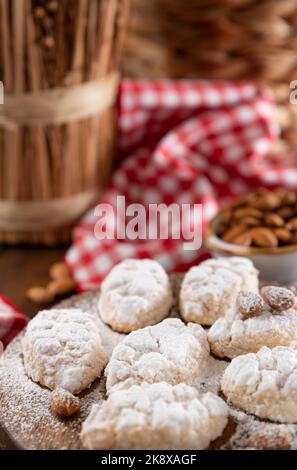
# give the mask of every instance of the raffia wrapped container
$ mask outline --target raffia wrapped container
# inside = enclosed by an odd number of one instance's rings
[[[239,80],[250,80],[267,84],[274,89],[279,107],[279,118],[283,130],[282,139],[275,148],[276,152],[290,148],[297,148],[297,106],[290,105],[289,100],[290,89],[289,85],[291,80],[297,79],[297,0],[152,0],[148,1],[132,0],[130,27],[125,49],[123,64],[124,73],[131,77],[156,78],[193,78]]]
[[[9,243],[22,242],[52,244],[69,240],[71,225],[95,200],[110,175],[113,159],[114,131],[114,105],[118,82],[117,70],[129,7],[129,0],[0,0],[0,34],[1,40],[0,63],[0,78],[4,82],[5,102],[0,108],[0,241]]]

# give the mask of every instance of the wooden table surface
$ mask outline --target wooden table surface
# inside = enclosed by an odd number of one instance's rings
[[[62,259],[66,249],[66,247],[52,248],[11,247],[13,248],[0,248],[0,294],[7,296],[18,309],[27,315],[32,318],[37,312],[39,307],[33,304],[26,299],[26,291],[31,287],[37,285],[46,285],[49,280],[48,275],[49,268],[53,263]]]
[[[51,248],[12,247],[10,248],[0,248],[0,294],[7,296],[17,308],[31,318],[37,313],[40,307],[33,304],[26,299],[26,291],[31,287],[37,285],[46,285],[49,280],[48,276],[49,268],[53,263],[62,259],[67,247]],[[14,445],[4,433],[0,425],[0,448],[11,449],[15,449]]]

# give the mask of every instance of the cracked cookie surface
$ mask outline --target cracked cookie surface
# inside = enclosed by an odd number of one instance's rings
[[[96,378],[100,376],[108,360],[108,357],[102,345],[100,334],[100,325],[96,316],[78,309],[53,309],[40,312],[28,325],[23,339],[22,346],[24,358],[24,367],[27,374],[32,380],[52,390],[59,387],[75,394],[89,387]]]
[[[142,382],[154,383],[163,381],[173,384],[183,382],[189,385],[204,372],[209,356],[209,347],[206,333],[200,325],[192,324],[185,325],[181,320],[170,318],[157,325],[148,327],[131,333],[119,344],[115,348],[105,371],[106,379],[106,386],[108,393],[113,389],[125,389]]]
[[[99,311],[102,319],[116,331],[126,333],[142,328],[146,326],[156,324],[167,316],[172,305],[173,299],[169,278],[162,266],[156,261],[147,259],[141,260],[134,260],[130,259],[122,262],[113,268],[101,285],[101,294],[99,300]]]
[[[261,418],[282,423],[297,423],[297,350],[290,348],[280,346],[272,349],[265,347],[261,348],[256,354],[252,353],[240,356],[232,360],[231,364],[227,367],[222,378],[221,385],[222,390],[229,402],[247,412],[255,415]]]
[[[223,258],[207,260],[192,268],[186,274],[182,284],[180,296],[180,309],[181,315],[184,320],[198,323],[202,325],[210,326],[220,317],[224,316],[229,310],[235,308],[237,294],[241,291],[245,291],[258,292],[259,287],[258,282],[258,272],[248,258],[231,257],[229,258]]]
[[[132,386],[126,391],[114,391],[102,405],[94,405],[89,416],[82,426],[81,438],[85,448],[94,450],[107,449],[166,449],[206,449],[212,441],[221,435],[227,424],[228,414],[228,407],[222,399],[212,393],[199,394],[195,388],[182,384],[173,386],[164,382],[156,384],[145,384]]]
[[[283,312],[273,313],[268,309],[259,316],[248,318],[244,320],[237,315],[233,319],[225,318],[219,318],[209,330],[208,335],[208,339],[211,350],[214,354],[220,357],[224,357],[233,358],[237,356],[251,352],[257,352],[261,347],[265,346],[272,348],[278,346],[297,347],[297,312],[296,307]]]

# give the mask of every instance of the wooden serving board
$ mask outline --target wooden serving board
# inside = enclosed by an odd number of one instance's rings
[[[32,381],[26,376],[23,365],[22,344],[22,332],[9,346],[1,358],[0,367],[0,423],[6,432],[5,442],[1,442],[1,431],[0,435],[0,451],[4,446],[11,448],[14,444],[17,448],[35,450],[73,450],[82,448],[79,436],[82,423],[87,417],[91,407],[95,403],[100,403],[105,397],[105,381],[103,377],[95,381],[90,389],[80,394],[81,411],[78,415],[70,419],[59,419],[50,412],[50,391]],[[297,425],[283,425],[261,421],[230,406],[230,417],[228,425],[223,435],[210,446],[215,449],[229,448],[233,449],[246,448],[272,449],[277,448],[297,448]],[[218,394],[221,376],[229,362],[210,356],[209,366],[204,377],[194,385],[201,391],[212,391]],[[78,307],[100,316],[97,308],[99,292],[90,292],[75,296],[59,304],[56,308]],[[101,322],[103,344],[110,355],[115,345],[121,341],[124,335],[113,332],[108,326]],[[172,285],[177,300],[182,276],[176,275],[171,277]],[[177,301],[169,316],[178,316]]]

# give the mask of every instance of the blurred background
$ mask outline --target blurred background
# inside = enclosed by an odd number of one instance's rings
[[[297,0],[59,0],[0,0],[0,32],[1,36],[0,79],[4,82],[5,104],[0,111],[0,291],[14,301],[17,307],[31,316],[39,308],[26,299],[26,291],[33,285],[45,285],[48,281],[48,270],[53,262],[62,259],[71,241],[71,229],[78,219],[101,195],[115,168],[122,158],[117,139],[119,111],[117,97],[121,77],[134,80],[187,79],[246,81],[269,88],[277,106],[277,121],[280,127],[280,134],[264,157],[285,168],[294,161],[297,144],[297,107],[290,103],[290,82],[297,78]],[[96,84],[96,91],[89,83]]]

